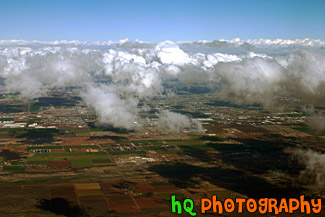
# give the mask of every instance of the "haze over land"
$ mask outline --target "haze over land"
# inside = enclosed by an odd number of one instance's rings
[[[167,41],[157,42],[129,41],[126,39],[115,42],[111,41],[100,42],[58,41],[50,42],[15,40],[0,40],[0,74],[2,81],[1,90],[12,92],[18,92],[21,98],[30,99],[46,95],[49,89],[73,86],[81,87],[80,94],[84,101],[98,113],[101,122],[128,129],[136,127],[133,123],[137,121],[137,111],[147,107],[138,108],[138,100],[147,99],[171,91],[163,85],[167,81],[176,79],[179,83],[187,85],[198,84],[206,85],[224,100],[237,104],[251,104],[258,103],[271,110],[274,105],[274,98],[278,96],[293,96],[302,100],[306,105],[319,106],[325,103],[325,41],[309,39],[285,40],[281,39],[273,40],[264,39],[241,41],[241,39],[208,41],[181,41],[177,42]]]

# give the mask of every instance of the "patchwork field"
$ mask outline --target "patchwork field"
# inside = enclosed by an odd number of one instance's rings
[[[0,187],[0,216],[31,216],[58,216],[56,215],[70,216],[130,216],[137,213],[141,215],[147,212],[154,213],[157,215],[161,212],[168,212],[168,204],[160,195],[147,190],[154,190],[154,187],[149,183],[134,180],[130,181],[123,180],[113,183],[82,183],[72,184],[50,185],[40,185]],[[24,201],[20,201],[23,197]],[[168,193],[172,194],[173,192]]]

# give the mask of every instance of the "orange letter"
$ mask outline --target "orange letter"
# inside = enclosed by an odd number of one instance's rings
[[[279,210],[280,213],[283,212],[282,210],[284,209],[285,211],[284,212],[288,213],[286,212],[288,212],[288,207],[286,199],[282,198],[280,203]]]
[[[297,199],[291,198],[289,200],[289,213],[293,213],[293,211],[297,210],[299,207],[299,201]],[[296,206],[293,206],[293,202],[297,203],[296,204]]]
[[[304,201],[304,195],[302,195],[301,197],[300,195],[300,200],[301,212],[304,213],[305,211],[305,205],[306,207],[306,214],[310,214],[310,203],[308,201]]]
[[[230,213],[234,211],[235,207],[234,203],[232,199],[229,198],[225,200],[224,203],[224,207],[226,212]]]
[[[314,198],[313,200],[312,198],[311,203],[314,208],[312,209],[314,213],[318,213],[321,212],[321,207],[322,209],[321,204],[321,199],[317,199],[317,203],[318,202],[316,205]],[[317,210],[316,208],[317,206]]]
[[[216,200],[216,196],[213,196],[213,212],[217,212],[217,205],[218,207],[218,214],[222,214],[223,212],[222,204],[221,201]]]
[[[238,213],[242,213],[243,211],[242,207],[243,209],[243,204],[245,201],[245,199],[237,198],[236,199],[236,204],[237,202],[239,206],[238,207]]]
[[[247,211],[252,213],[253,211],[254,213],[257,209],[257,204],[255,200],[253,199],[248,199],[246,205]]]
[[[265,214],[267,212],[268,202],[268,198],[263,198],[265,199],[260,199],[259,202],[258,201],[260,208],[259,206],[259,211],[261,214]]]
[[[211,200],[206,198],[202,198],[201,201],[201,212],[204,213],[211,208]],[[208,202],[208,205],[206,206],[205,207],[205,202]]]
[[[268,207],[269,206],[268,212],[272,213],[272,208],[274,208],[274,212],[276,216],[279,212],[278,213],[278,208],[276,207],[277,203],[277,200],[273,198],[270,198],[269,201]]]

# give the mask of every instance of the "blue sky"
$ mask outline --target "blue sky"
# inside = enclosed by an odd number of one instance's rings
[[[195,0],[126,0],[122,1],[98,0],[0,0],[0,39],[17,39],[50,41],[57,40],[74,40],[91,41],[118,40],[127,37],[131,40],[139,39],[149,41],[172,40],[211,40],[223,38],[230,39],[238,37],[242,39],[267,38],[274,39],[278,38],[293,39],[306,37],[325,40],[325,0],[319,0]]]

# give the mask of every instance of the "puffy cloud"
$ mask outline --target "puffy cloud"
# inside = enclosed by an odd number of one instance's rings
[[[103,54],[102,60],[104,64],[105,71],[105,75],[111,77],[113,84],[123,84],[121,87],[121,91],[138,95],[140,97],[144,97],[153,95],[155,93],[160,92],[162,87],[161,82],[158,71],[159,63],[154,62],[147,64],[145,59],[141,56],[136,55],[121,51],[109,50],[109,52]]]
[[[94,87],[90,85],[87,87],[86,91],[81,93],[81,98],[85,101],[87,105],[95,110],[98,116],[101,123],[106,124],[112,125],[114,127],[120,128],[131,129],[136,127],[135,123],[137,119],[137,107],[138,101],[132,98],[126,99],[122,99],[115,93],[109,88],[101,87]]]
[[[165,41],[158,43],[154,50],[157,52],[157,56],[163,64],[167,64],[182,65],[191,63],[195,65],[196,61],[197,60],[192,58],[181,49],[179,47],[176,43],[169,41]]]
[[[322,191],[325,189],[325,154],[320,153],[312,150],[299,150],[294,153],[296,157],[304,167],[300,174],[300,180],[298,181],[302,182],[302,184],[306,185],[310,188],[317,191],[317,190]]]
[[[291,54],[287,59],[287,64],[286,68],[288,76],[288,88],[293,91],[307,103],[316,104],[325,104],[325,55],[317,52],[313,52],[305,50],[300,50]]]
[[[162,112],[158,114],[159,119],[158,122],[158,128],[163,131],[175,132],[177,133],[185,131],[185,130],[193,132],[204,132],[203,128],[200,122],[196,120],[191,119],[184,115],[172,112],[165,110],[162,111]]]
[[[114,66],[117,67],[122,66],[125,64],[132,63],[138,65],[145,66],[146,64],[146,60],[141,56],[136,55],[121,51],[117,51],[112,49],[110,49],[108,53],[104,53],[103,56],[103,61],[106,66],[106,72],[107,74],[111,74],[113,72],[114,68]]]
[[[40,96],[50,88],[57,88],[69,86],[79,86],[83,83],[91,80],[90,74],[87,72],[95,71],[99,69],[94,60],[89,56],[62,52],[64,53],[56,54],[48,53],[44,55],[37,54],[31,55],[23,55],[7,59],[8,63],[1,75],[5,80],[7,90],[20,92],[25,98],[32,98]]]
[[[222,63],[215,66],[215,73],[221,78],[223,86],[223,90],[222,94],[226,94],[223,96],[229,99],[231,96],[231,99],[238,103],[261,103],[265,105],[271,104],[273,100],[273,94],[281,90],[281,83],[285,78],[283,68],[275,61],[258,57],[254,58],[246,58],[240,62]]]
[[[207,59],[203,61],[203,65],[208,68],[213,66],[220,62],[236,62],[241,61],[241,58],[235,55],[232,55],[220,53],[216,53],[214,54],[208,54],[206,58]]]
[[[24,74],[19,76],[11,77],[5,80],[6,88],[7,91],[15,92],[19,92],[21,97],[28,99],[35,98],[39,97],[46,93],[47,90],[40,80],[34,77],[29,76],[29,75]]]
[[[221,94],[227,99],[231,99],[238,103],[261,103],[267,106],[272,106],[274,96],[283,96],[289,94],[301,99],[307,104],[325,104],[325,55],[319,52],[307,50],[299,50],[287,56],[281,56],[271,57],[264,55],[249,54],[240,61],[236,61],[223,63],[219,63],[214,66],[214,74],[221,80],[222,88]]]

